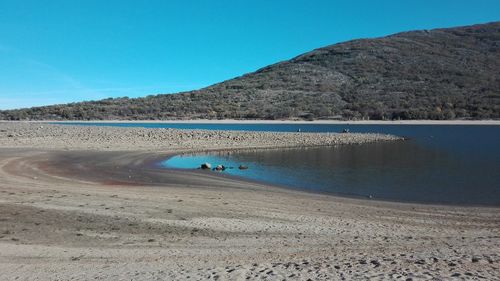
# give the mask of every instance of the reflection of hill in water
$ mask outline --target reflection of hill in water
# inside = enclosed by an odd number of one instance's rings
[[[266,181],[290,185],[315,191],[375,197],[394,200],[449,203],[500,204],[500,192],[497,187],[500,180],[495,163],[470,161],[461,154],[448,150],[425,146],[413,141],[394,143],[383,143],[347,146],[291,149],[276,149],[218,153],[210,155],[220,162],[229,161],[237,163],[249,163],[254,167],[253,176]]]
[[[287,163],[292,167],[307,169],[311,167],[327,167],[331,169],[337,168],[341,169],[348,165],[353,168],[363,168],[376,166],[392,165],[400,161],[406,163],[411,160],[414,169],[426,164],[421,163],[433,154],[436,158],[447,157],[446,153],[427,149],[410,142],[405,143],[401,142],[395,143],[383,143],[360,145],[329,147],[278,149],[258,150],[238,152],[229,152],[223,153],[238,161],[245,162],[252,162],[256,161],[263,165],[267,165],[272,166]],[[417,157],[410,159],[400,159],[403,153],[406,155],[410,154]]]
[[[235,166],[244,163],[249,165],[250,169],[245,171],[229,170],[225,173],[233,174],[299,189],[304,189],[317,192],[338,193],[406,201],[500,205],[500,130],[500,126],[420,125],[326,125],[300,124],[303,131],[337,132],[346,126],[353,132],[380,132],[409,137],[410,141],[346,146],[291,149],[278,149],[215,153],[176,158],[178,167],[193,168],[206,161],[214,163],[225,163]],[[242,128],[275,131],[283,130],[296,131],[297,127],[289,125],[254,125],[250,128],[245,125],[238,125]],[[223,124],[215,128],[225,128]]]

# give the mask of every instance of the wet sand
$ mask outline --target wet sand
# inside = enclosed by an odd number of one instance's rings
[[[265,279],[270,280],[393,279],[498,279],[500,263],[500,217],[498,208],[462,207],[407,204],[351,199],[294,191],[217,176],[212,172],[194,171],[159,170],[153,165],[156,160],[177,151],[191,151],[187,145],[162,149],[142,143],[127,146],[117,138],[113,140],[123,151],[104,151],[110,143],[102,140],[93,142],[91,149],[83,149],[100,136],[95,131],[70,127],[66,129],[46,125],[34,134],[34,125],[0,124],[0,154],[0,280],[217,280]],[[59,136],[69,136],[73,141],[58,149]],[[142,130],[116,130],[122,134],[143,134]],[[250,145],[236,142],[219,146],[223,148]],[[10,134],[16,135],[18,148],[11,139]]]

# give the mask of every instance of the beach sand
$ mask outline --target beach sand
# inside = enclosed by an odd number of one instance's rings
[[[500,217],[498,208],[444,206],[398,203],[344,198],[289,190],[256,183],[247,182],[202,171],[161,170],[154,165],[155,161],[176,153],[205,150],[330,145],[351,145],[374,141],[400,141],[387,135],[264,133],[190,131],[151,129],[58,126],[36,123],[0,123],[0,280],[332,280],[395,279],[400,280],[439,279],[473,279],[496,280],[500,278]]]

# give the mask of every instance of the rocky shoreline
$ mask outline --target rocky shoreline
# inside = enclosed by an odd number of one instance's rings
[[[350,133],[346,134],[334,133],[305,133],[271,132],[226,131],[204,130],[155,129],[89,126],[54,125],[50,124],[33,122],[0,122],[0,147],[6,147],[51,149],[112,151],[155,151],[168,152],[212,150],[254,148],[302,147],[309,146],[327,146],[351,144],[359,144],[382,141],[393,141],[402,140],[401,137],[383,134],[364,134]]]

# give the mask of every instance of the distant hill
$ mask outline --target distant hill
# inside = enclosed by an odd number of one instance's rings
[[[469,118],[473,119],[500,118],[500,22],[454,28],[405,32],[381,38],[355,40],[314,50],[289,60],[268,66],[251,73],[200,90],[175,94],[151,96],[133,99],[123,98],[40,107],[16,110],[0,111],[0,119],[17,120],[33,119],[92,120],[123,119],[131,120],[172,119],[194,119],[198,118],[219,119],[228,118],[247,119],[446,119]]]

